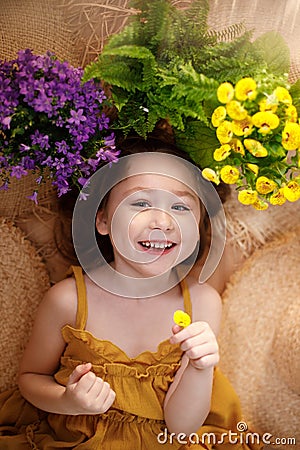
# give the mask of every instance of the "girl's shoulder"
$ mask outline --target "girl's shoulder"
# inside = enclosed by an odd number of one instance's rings
[[[77,307],[78,300],[77,299],[77,291],[75,279],[72,277],[70,277],[58,282],[51,287],[47,292],[44,297],[40,305],[39,310],[45,313],[49,312],[49,316],[53,315],[53,314],[60,318],[60,320],[71,325],[75,324],[76,319]]]
[[[188,276],[186,280],[188,285],[192,305],[193,317],[193,321],[201,321],[208,322],[211,327],[216,334],[218,334],[220,324],[221,320],[222,308],[222,301],[220,296],[218,292],[213,287],[206,283],[199,283],[194,276]]]

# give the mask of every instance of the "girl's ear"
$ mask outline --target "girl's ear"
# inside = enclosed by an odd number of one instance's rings
[[[99,234],[103,235],[107,235],[109,232],[108,226],[107,223],[107,219],[106,214],[104,209],[102,209],[98,211],[96,217],[96,228]]]

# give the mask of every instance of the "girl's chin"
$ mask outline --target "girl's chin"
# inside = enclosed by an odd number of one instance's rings
[[[191,253],[184,255],[179,252],[180,247],[179,245],[175,245],[170,248],[164,249],[159,248],[137,249],[136,253],[133,252],[129,255],[120,255],[116,257],[112,267],[119,273],[129,277],[136,278],[164,277],[168,276],[173,269],[188,258]]]
[[[163,262],[161,258],[157,258],[153,261],[149,262],[142,262],[130,263],[125,267],[124,265],[120,266],[117,264],[114,265],[114,269],[121,274],[129,277],[136,278],[148,278],[159,277],[163,278],[170,275],[173,269],[177,265],[177,261],[171,261],[166,262],[165,257]]]

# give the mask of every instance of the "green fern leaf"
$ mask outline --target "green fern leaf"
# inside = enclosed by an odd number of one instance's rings
[[[189,154],[198,165],[202,168],[208,167],[212,167],[215,162],[213,158],[213,153],[215,149],[219,147],[219,143],[216,137],[215,131],[197,121],[189,121],[185,129],[185,132],[183,133],[175,129],[175,140],[177,145],[185,151],[189,148]]]
[[[264,58],[268,65],[269,70],[274,73],[280,75],[289,72],[290,64],[290,54],[289,49],[287,44],[283,38],[280,34],[272,31],[264,34],[257,39],[254,44],[261,52]]]

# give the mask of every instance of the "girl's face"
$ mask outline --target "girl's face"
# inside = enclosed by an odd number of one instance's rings
[[[109,234],[114,253],[114,269],[123,274],[132,277],[149,277],[167,273],[175,266],[190,256],[195,249],[199,241],[200,203],[198,196],[191,188],[180,179],[157,173],[144,173],[136,175],[129,176],[114,186],[110,192],[106,206],[97,213],[96,227],[100,234]]]

